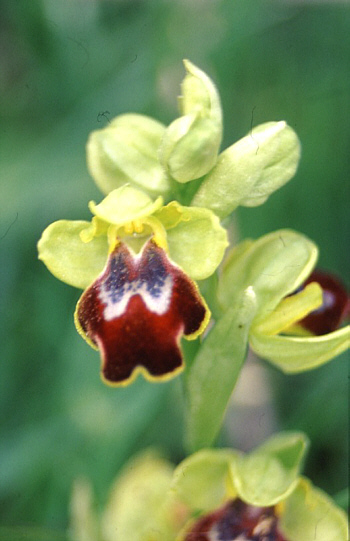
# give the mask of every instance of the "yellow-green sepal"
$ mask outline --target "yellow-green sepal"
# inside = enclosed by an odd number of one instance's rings
[[[346,515],[343,510],[337,507],[328,495],[321,490],[313,486],[309,480],[301,478],[296,488],[286,500],[283,504],[281,515],[281,529],[285,536],[290,541],[347,541],[349,538],[349,529]]]
[[[230,466],[231,462],[236,460],[238,453],[230,449],[203,449],[183,460],[175,470],[171,487],[175,497],[179,499],[187,505],[194,511],[208,511],[219,506],[228,496],[227,492],[229,484]],[[229,495],[234,498],[234,493]]]
[[[275,435],[251,453],[239,455],[236,460],[230,463],[232,483],[236,490],[239,498],[249,504],[257,506],[272,506],[285,499],[296,487],[306,451],[308,447],[308,440],[303,433],[290,433],[286,432]]]
[[[128,184],[145,191],[153,197],[160,195],[167,198],[171,190],[170,181],[164,169],[158,161],[158,149],[166,127],[159,122],[147,116],[136,114],[125,114],[117,117],[102,130],[93,131],[90,135],[87,145],[87,162],[89,171],[95,182],[102,192],[106,194],[119,187]]]
[[[176,225],[167,230],[167,240],[172,260],[180,266],[189,276],[195,280],[201,280],[206,278],[213,274],[221,262],[228,244],[227,231],[222,227],[218,218],[214,213],[206,209],[179,206],[178,208],[181,213],[181,219],[178,219]],[[166,221],[166,215],[163,211],[162,217]]]
[[[251,132],[222,152],[219,156],[215,167],[207,174],[193,199],[191,204],[211,209],[221,218],[226,217],[240,205],[250,207],[258,206],[264,203],[271,194],[282,186],[294,176],[300,159],[300,145],[296,132],[283,121],[278,122],[269,122],[256,127]]]
[[[82,232],[87,230],[90,226],[90,222],[82,221],[59,220],[49,225],[44,231],[41,238],[38,243],[39,260],[41,259],[53,275],[64,282],[78,288],[85,289],[101,273],[105,266],[108,254],[108,244],[106,236],[101,236],[93,237],[90,242],[84,242],[81,237]]]
[[[205,73],[186,59],[184,63],[187,73],[182,84],[182,95],[179,99],[179,105],[182,116],[172,122],[165,131],[160,148],[159,157],[164,168],[170,176],[180,183],[185,183],[201,177],[213,168],[216,162],[222,137],[222,114],[219,95],[212,81]]]
[[[320,336],[302,337],[304,336],[268,335],[262,334],[255,329],[251,331],[249,338],[250,345],[257,355],[271,362],[284,372],[288,374],[298,373],[319,367],[344,352],[349,349],[350,341],[350,325],[333,332]]]

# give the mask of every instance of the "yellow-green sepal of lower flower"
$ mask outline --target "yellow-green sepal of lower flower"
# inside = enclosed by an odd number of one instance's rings
[[[308,337],[298,336],[274,335],[266,335],[258,332],[256,329],[252,329],[249,338],[250,345],[257,355],[271,362],[284,372],[288,374],[298,373],[319,367],[349,349],[350,343],[350,326],[345,327],[325,335]]]
[[[246,503],[257,506],[272,506],[285,499],[296,487],[306,451],[308,447],[308,440],[303,433],[290,433],[286,432],[275,435],[255,450],[248,454],[242,454],[230,463],[232,483],[239,497]]]
[[[218,217],[212,212],[206,209],[190,207],[183,207],[178,205],[178,210],[181,214],[181,219],[174,214],[174,219],[176,224],[167,230],[167,241],[171,258],[176,263],[190,276],[195,280],[201,280],[206,278],[213,274],[221,262],[228,244],[227,232],[220,224]],[[162,220],[169,225],[169,220],[166,214],[166,206],[157,215],[162,222]],[[169,207],[169,212],[174,213],[174,209]]]
[[[176,522],[176,504],[166,497],[171,483],[173,472],[172,465],[152,451],[147,451],[128,463],[116,481],[111,493],[105,512],[102,518],[102,538],[106,541],[123,541],[127,540],[140,541],[173,541],[179,526]]]
[[[106,236],[96,236],[92,238],[90,242],[84,242],[81,237],[82,233],[90,227],[90,223],[85,221],[81,221],[59,220],[49,225],[44,231],[41,238],[38,243],[39,260],[41,259],[53,275],[64,282],[78,288],[85,289],[102,271],[106,263],[108,252],[108,244]]]
[[[151,215],[162,206],[163,200],[161,196],[154,201],[145,193],[129,185],[126,185],[112,191],[97,205],[92,200],[89,204],[90,211],[96,216],[107,223],[119,226],[138,220],[140,220]]]
[[[175,470],[171,486],[171,489],[176,497],[187,505],[194,511],[207,511],[213,509],[222,503],[228,496],[230,465],[239,456],[236,451],[229,449],[205,449],[195,453],[184,460],[180,464]],[[229,497],[234,497],[237,495],[230,492]]]
[[[183,95],[179,98],[179,104],[182,115],[168,126],[164,134],[160,148],[160,160],[167,173],[178,182],[184,183],[201,177],[211,170],[216,162],[222,138],[222,114],[219,95],[211,79],[201,70],[186,59],[184,63],[187,73],[181,86]]]
[[[336,506],[329,496],[321,490],[313,486],[309,480],[301,478],[296,488],[286,500],[283,504],[281,511],[280,526],[283,533],[289,541],[348,541],[349,537],[349,531],[347,519],[345,512]]]
[[[311,272],[317,260],[318,252],[317,246],[309,239],[303,235],[292,230],[279,230],[263,236],[255,241],[246,241],[234,248],[228,256],[224,264],[217,292],[219,303],[225,311],[247,286],[253,287],[257,301],[257,310],[254,321],[256,325],[270,316],[282,299],[296,290],[304,282]],[[316,307],[311,300],[310,311]]]
[[[159,122],[147,116],[136,114],[125,114],[117,117],[103,129],[94,131],[90,135],[87,144],[87,162],[89,171],[95,182],[102,192],[107,194],[113,190],[128,183],[133,186],[143,190],[153,197],[160,195],[167,198],[171,190],[170,181],[164,169],[158,161],[158,149],[166,127]]]
[[[193,199],[191,204],[212,209],[221,218],[226,217],[240,205],[250,207],[258,206],[264,203],[271,194],[290,180],[295,174],[300,158],[300,144],[295,131],[283,121],[269,122],[258,126],[243,138],[222,152],[219,156],[215,167],[207,174]]]

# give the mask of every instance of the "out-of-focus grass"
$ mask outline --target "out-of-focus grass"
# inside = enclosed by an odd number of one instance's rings
[[[349,8],[344,5],[312,5],[286,2],[239,0],[193,2],[139,1],[72,1],[0,0],[0,46],[0,144],[1,166],[0,239],[1,328],[0,399],[1,432],[0,453],[0,484],[1,522],[6,525],[39,524],[61,529],[66,527],[69,494],[73,477],[82,474],[92,479],[101,506],[115,473],[128,456],[145,444],[159,443],[175,461],[182,455],[182,429],[178,382],[154,385],[140,380],[124,390],[109,389],[99,381],[99,357],[79,338],[74,329],[72,314],[79,292],[55,280],[37,259],[36,243],[46,225],[59,218],[88,219],[87,201],[101,197],[87,173],[85,162],[85,143],[89,132],[106,124],[115,115],[129,111],[149,114],[166,123],[176,114],[176,98],[183,73],[181,59],[187,56],[215,78],[223,100],[226,146],[250,130],[251,126],[269,120],[286,119],[301,137],[303,148],[301,167],[295,179],[261,207],[238,211],[238,225],[242,236],[259,236],[278,227],[292,227],[309,235],[321,246],[321,265],[345,275],[350,264],[347,247],[348,211],[349,82],[346,61],[350,53]],[[272,371],[281,428],[304,429],[311,437],[313,446],[307,468],[314,481],[333,493],[342,490],[345,478],[347,417],[343,396],[347,376],[344,358],[312,373],[288,378]]]

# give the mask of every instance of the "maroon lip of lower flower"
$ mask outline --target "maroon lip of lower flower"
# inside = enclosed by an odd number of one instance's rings
[[[304,285],[306,285],[312,282],[317,282],[322,287],[323,293],[323,302],[322,306],[305,317],[300,323],[304,328],[316,335],[322,335],[336,330],[345,319],[349,318],[350,312],[350,303],[346,288],[337,277],[329,273],[319,270],[315,270],[308,278]]]
[[[219,509],[202,517],[198,520],[187,534],[184,541],[288,541],[281,533],[278,529],[278,517],[276,516],[274,507],[257,507],[249,505],[239,499],[235,499]]]
[[[184,368],[179,344],[180,336],[195,337],[206,323],[209,313],[195,285],[186,274],[169,260],[164,250],[151,239],[146,244],[140,254],[134,255],[123,242],[118,243],[108,260],[105,270],[83,294],[77,306],[77,319],[82,330],[89,340],[100,349],[102,360],[102,376],[106,383],[114,385],[125,385],[141,371],[149,379],[168,379]]]

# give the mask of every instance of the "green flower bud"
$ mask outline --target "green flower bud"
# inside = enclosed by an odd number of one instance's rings
[[[98,187],[106,194],[128,183],[135,188],[140,188],[153,197],[161,195],[166,198],[170,191],[170,181],[158,160],[158,150],[165,128],[160,122],[146,116],[135,114],[127,114],[116,117],[105,129],[92,132],[87,143],[87,162],[90,173]]]
[[[182,95],[179,99],[181,116],[169,125],[165,132],[160,149],[160,160],[169,175],[179,182],[184,183],[199,178],[212,169],[216,162],[222,137],[222,114],[219,96],[213,83],[207,75],[187,60],[184,63],[187,73],[182,84]]]
[[[300,156],[300,144],[296,134],[283,120],[279,122],[269,122],[256,127],[247,135],[221,153],[214,168],[206,177],[192,201],[193,205],[209,208],[222,218],[228,215],[240,205],[250,207],[258,206],[265,202],[271,194],[291,179],[296,171]]]

